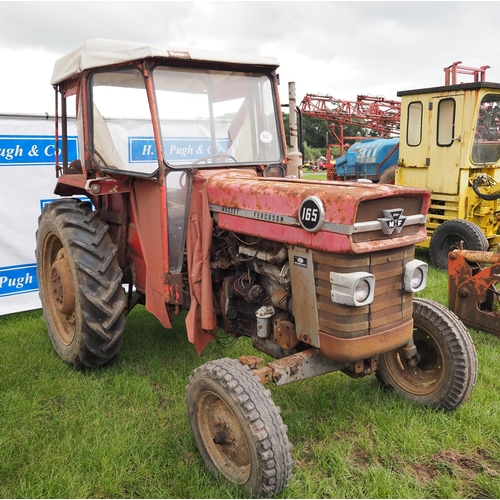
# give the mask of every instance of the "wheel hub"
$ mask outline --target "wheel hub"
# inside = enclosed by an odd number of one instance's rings
[[[64,315],[69,316],[74,313],[75,305],[75,297],[70,266],[69,266],[64,249],[60,249],[54,262],[51,267],[51,289],[54,302],[59,312]]]
[[[443,373],[443,358],[436,343],[427,335],[423,332],[416,331],[414,335],[415,341],[415,346],[418,353],[414,359],[408,360],[404,353],[403,348],[397,351],[388,359],[388,367],[402,388],[410,394],[418,396],[428,395],[438,389],[442,381]]]
[[[211,456],[213,461],[222,474],[236,484],[244,484],[248,479],[251,471],[249,447],[244,431],[230,407],[214,393],[205,393],[201,399],[201,406],[204,411],[199,413],[199,422],[207,450]]]

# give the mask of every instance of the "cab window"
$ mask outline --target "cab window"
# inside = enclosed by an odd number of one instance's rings
[[[482,98],[478,112],[472,152],[472,160],[474,164],[495,163],[500,159],[500,95],[496,94],[487,94]]]
[[[452,145],[454,139],[455,119],[455,112],[456,104],[454,99],[448,98],[440,101],[438,105],[437,126],[437,145],[444,147]]]
[[[408,107],[407,137],[407,144],[410,146],[417,146],[421,143],[422,135],[422,111],[423,107],[421,102],[411,102]]]

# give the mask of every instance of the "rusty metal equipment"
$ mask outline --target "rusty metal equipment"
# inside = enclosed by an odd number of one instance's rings
[[[449,307],[467,326],[490,333],[500,337],[500,253],[466,250],[462,249],[451,252],[448,257],[448,285]]]
[[[484,82],[486,77],[486,70],[490,68],[490,65],[485,65],[478,68],[470,67],[462,65],[462,61],[456,61],[448,67],[444,68],[445,76],[445,85],[453,85],[457,84],[457,74],[464,74],[473,76],[475,82]]]
[[[379,97],[358,95],[356,101],[339,100],[330,95],[312,94],[306,94],[300,105],[301,113],[312,117],[327,120],[329,124],[329,129],[339,143],[341,156],[344,154],[344,141],[350,139],[359,140],[361,137],[344,137],[343,125],[356,126],[372,130],[379,133],[381,137],[388,137],[399,134],[400,120],[400,102]],[[335,127],[340,127],[340,135],[336,132]]]

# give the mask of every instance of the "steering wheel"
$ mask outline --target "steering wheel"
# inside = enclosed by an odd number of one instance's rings
[[[214,154],[203,157],[193,162],[193,166],[194,165],[202,162],[209,163],[206,161],[212,158],[220,158],[222,157],[231,159],[232,161],[236,163],[237,159],[233,156],[229,154],[224,153],[220,153],[218,154]]]

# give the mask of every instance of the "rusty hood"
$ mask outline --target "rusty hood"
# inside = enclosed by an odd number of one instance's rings
[[[240,170],[219,172],[210,176],[207,183],[208,202],[215,219],[220,228],[251,235],[272,238],[283,243],[301,245],[314,249],[333,252],[360,253],[374,250],[378,247],[389,248],[419,243],[426,238],[425,221],[430,202],[430,191],[425,189],[388,185],[349,182],[319,181],[300,179],[258,177],[254,172]]]

